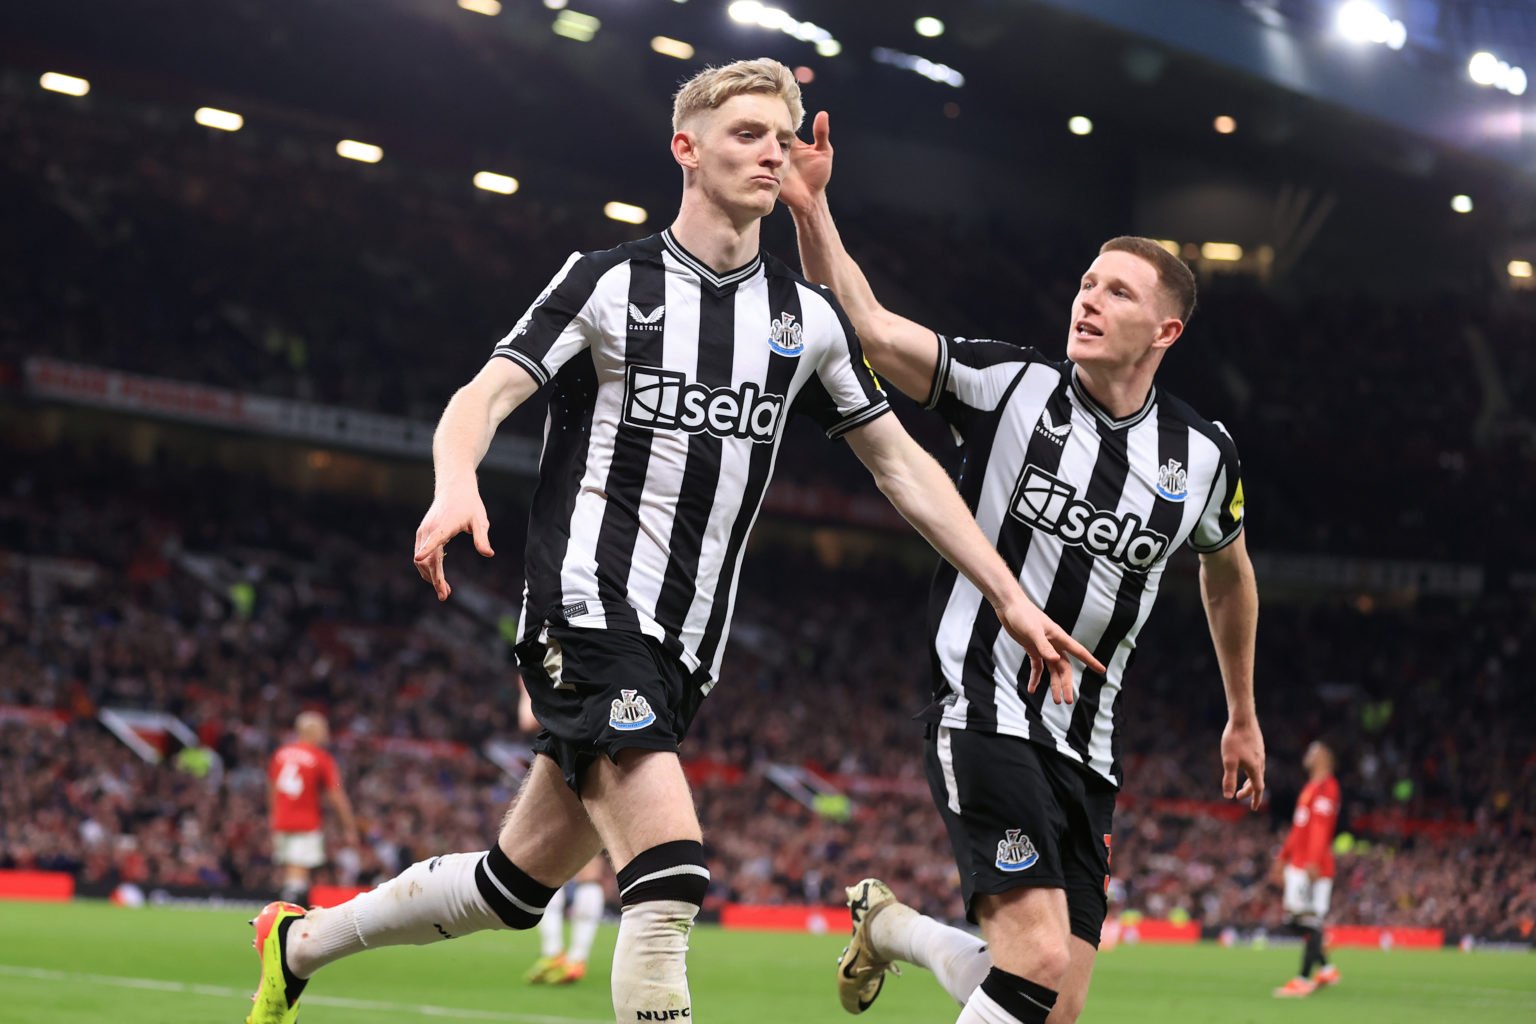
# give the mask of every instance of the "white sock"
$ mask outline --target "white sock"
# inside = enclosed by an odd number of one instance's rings
[[[957,1024],[1019,1024],[1018,1019],[1011,1014],[978,987],[971,997],[965,1004],[963,1009],[957,1020]]]
[[[993,965],[983,940],[969,932],[943,924],[902,904],[895,904],[882,909],[869,924],[869,937],[878,954],[889,959],[906,961],[931,970],[944,988],[958,1003],[965,1004],[987,975]]]
[[[487,929],[507,927],[480,894],[475,879],[475,868],[486,856],[484,852],[445,855],[416,863],[390,881],[335,908],[313,910],[290,928],[287,947],[287,961],[292,972],[303,979],[329,963],[371,947],[405,944],[426,944]]]
[[[612,968],[612,994],[617,1021],[622,1023],[640,1020],[691,1020],[691,1002],[686,973],[687,940],[700,905],[680,900],[649,900],[623,908]]]
[[[538,926],[542,957],[549,958],[560,955],[564,949],[564,912],[566,900],[565,889],[561,887],[552,897]]]
[[[585,963],[588,959],[604,911],[604,891],[601,883],[591,882],[577,884],[572,902],[571,942],[569,948],[569,959],[578,963]]]

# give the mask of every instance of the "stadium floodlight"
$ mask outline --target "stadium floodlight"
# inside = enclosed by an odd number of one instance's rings
[[[545,7],[551,10],[562,10],[566,8],[568,4],[568,0],[543,0]]]
[[[499,0],[457,0],[458,7],[467,11],[488,16],[496,16],[501,12],[502,6]]]
[[[1479,51],[1470,58],[1468,64],[1468,70],[1469,76],[1474,83],[1484,87],[1493,86],[1497,80],[1500,61],[1493,53],[1486,51]]]
[[[1532,278],[1536,271],[1531,262],[1524,260],[1511,260],[1507,265],[1507,273],[1511,278],[1528,279]]]
[[[694,55],[695,49],[690,43],[664,36],[656,36],[651,39],[651,47],[654,52],[681,60],[690,60]]]
[[[194,114],[194,120],[201,125],[223,131],[232,132],[240,130],[243,126],[243,118],[240,114],[211,107],[199,107]]]
[[[829,39],[816,42],[816,47],[817,53],[821,56],[829,58],[837,56],[842,52],[842,46],[840,42],[835,39]]]
[[[559,12],[552,27],[554,33],[568,39],[581,42],[587,42],[594,38],[601,24],[599,18],[567,9]]]
[[[1241,245],[1235,243],[1215,242],[1206,242],[1201,245],[1200,252],[1202,258],[1210,261],[1233,262],[1241,260],[1244,252]]]
[[[1371,0],[1349,0],[1338,9],[1335,24],[1340,35],[1351,42],[1384,45],[1398,51],[1405,45],[1407,37],[1406,27],[1401,21],[1392,18]]]
[[[1217,133],[1225,135],[1233,134],[1237,129],[1237,123],[1235,119],[1229,115],[1218,115],[1213,122],[1213,128]]]
[[[352,160],[372,164],[377,163],[382,159],[383,151],[381,147],[363,142],[348,139],[337,142],[336,151],[339,156]]]
[[[964,76],[958,71],[944,64],[934,62],[924,58],[883,47],[877,47],[872,52],[873,59],[877,62],[912,71],[930,80],[958,88],[963,86],[965,82]]]
[[[1093,122],[1088,117],[1079,115],[1071,117],[1068,122],[1068,129],[1072,134],[1080,136],[1086,136],[1092,133],[1094,129]]]
[[[1472,199],[1467,195],[1463,194],[1459,194],[1452,197],[1450,205],[1453,211],[1459,214],[1468,214],[1475,208]]]
[[[759,0],[737,0],[727,7],[727,15],[734,21],[741,24],[756,24],[764,6]]]
[[[917,19],[914,24],[915,31],[924,38],[935,38],[944,34],[945,28],[943,21],[935,17],[924,16]]]
[[[842,52],[842,46],[827,29],[808,21],[800,21],[783,9],[765,4],[757,0],[735,0],[727,8],[727,15],[735,22],[781,32],[800,41],[814,44],[818,53],[824,57],[833,57]]]
[[[90,91],[90,83],[87,79],[56,72],[47,72],[41,75],[39,83],[43,89],[77,97],[84,97]]]
[[[641,207],[623,202],[611,201],[604,205],[604,213],[608,218],[625,223],[636,225],[644,224],[648,217],[647,211]]]
[[[473,176],[473,184],[479,189],[504,195],[511,195],[518,191],[520,183],[515,177],[488,171],[480,171]]]
[[[1180,243],[1174,240],[1160,239],[1154,239],[1157,245],[1176,257],[1180,255],[1181,249]]]

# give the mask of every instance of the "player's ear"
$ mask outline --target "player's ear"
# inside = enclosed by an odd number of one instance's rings
[[[1177,318],[1170,317],[1165,319],[1160,323],[1152,345],[1153,349],[1165,349],[1172,346],[1182,334],[1184,327],[1183,322]]]
[[[675,132],[671,142],[671,152],[676,162],[686,170],[696,170],[699,165],[699,160],[697,146],[697,139],[694,133],[684,130]]]

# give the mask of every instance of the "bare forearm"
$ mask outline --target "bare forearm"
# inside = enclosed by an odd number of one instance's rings
[[[845,248],[831,213],[825,193],[821,193],[809,206],[792,210],[804,273],[809,280],[826,285],[833,291],[861,336],[868,337],[876,335],[877,319],[884,311],[863,272]]]
[[[1254,694],[1254,654],[1259,601],[1251,565],[1245,560],[1230,573],[1215,574],[1203,566],[1201,572],[1201,592],[1226,694],[1230,718],[1235,721],[1247,721],[1256,717]]]
[[[488,449],[495,432],[497,421],[492,417],[492,401],[474,381],[459,389],[444,409],[433,438],[433,458],[437,490],[474,478],[477,467]]]

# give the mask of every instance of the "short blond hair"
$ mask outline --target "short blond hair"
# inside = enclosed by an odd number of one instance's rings
[[[754,93],[777,95],[787,104],[794,131],[798,130],[804,118],[804,108],[799,85],[790,69],[773,58],[744,60],[718,67],[708,67],[683,84],[675,95],[672,124],[674,132],[681,131],[684,123],[696,114],[717,108],[735,96]]]

